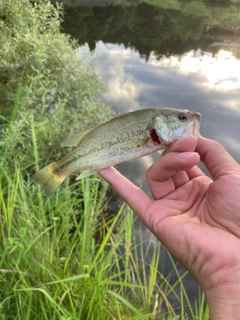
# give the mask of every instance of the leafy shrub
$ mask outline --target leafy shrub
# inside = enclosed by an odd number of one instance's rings
[[[96,94],[105,89],[104,83],[100,81],[92,65],[85,63],[76,56],[77,43],[64,34],[60,33],[60,23],[63,16],[63,8],[59,5],[53,5],[47,0],[41,0],[36,3],[32,3],[28,0],[2,0],[0,8],[0,108],[3,122],[9,118],[15,103],[15,110],[12,115],[14,119],[25,119],[25,126],[21,124],[26,140],[19,133],[15,135],[14,143],[9,145],[10,149],[19,151],[21,144],[24,151],[21,155],[26,157],[26,148],[29,144],[29,118],[33,119],[36,129],[36,136],[38,140],[38,146],[42,159],[49,158],[56,159],[59,155],[60,140],[76,129],[81,130],[94,126],[112,115],[112,110],[97,101]]]
[[[2,0],[0,14],[0,30],[1,34],[0,41],[0,109],[8,110],[12,107],[16,94],[20,82],[23,90],[27,95],[27,107],[37,109],[40,113],[48,107],[48,112],[64,105],[65,109],[71,108],[71,113],[78,112],[83,112],[83,116],[89,117],[89,114],[84,112],[85,107],[92,103],[93,96],[104,89],[104,85],[98,78],[94,69],[91,65],[86,66],[75,54],[77,43],[64,34],[60,33],[60,23],[63,16],[63,8],[59,5],[54,6],[48,0],[42,0],[37,3],[32,4],[29,0]],[[99,112],[103,110],[102,105]]]

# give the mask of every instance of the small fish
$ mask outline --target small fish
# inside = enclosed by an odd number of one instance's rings
[[[56,162],[50,164],[37,172],[32,178],[36,182],[41,184],[44,188],[47,196],[52,195],[68,175],[82,169],[82,173],[78,176],[76,180],[84,178],[105,168],[127,161],[141,157],[159,150],[164,149],[176,140],[188,135],[198,135],[199,133],[201,115],[199,113],[187,110],[164,108],[153,108],[151,109],[144,109],[120,115],[94,128],[87,131],[74,134],[62,142],[62,146],[76,146],[73,150],[63,158]]]

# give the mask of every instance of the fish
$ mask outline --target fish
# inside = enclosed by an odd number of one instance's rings
[[[148,108],[122,114],[106,122],[86,131],[73,134],[62,142],[61,146],[76,146],[73,150],[61,159],[48,165],[33,175],[32,180],[41,185],[44,189],[47,197],[53,194],[56,190],[68,176],[82,169],[82,173],[75,180],[85,178],[105,168],[150,154],[157,151],[166,149],[171,143],[185,136],[199,134],[201,117],[200,113],[184,109],[162,108]]]

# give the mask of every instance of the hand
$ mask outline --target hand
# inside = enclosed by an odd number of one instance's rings
[[[172,144],[164,153],[147,171],[147,180],[154,199],[152,199],[113,168],[104,169],[100,173],[103,178],[111,184],[116,191],[131,207],[153,233],[186,268],[190,271],[200,284],[205,292],[209,304],[212,320],[229,319],[239,319],[240,309],[240,166],[235,161],[219,143],[202,137],[198,138],[191,136]],[[211,174],[212,179],[204,175],[202,171],[195,165],[201,160]]]

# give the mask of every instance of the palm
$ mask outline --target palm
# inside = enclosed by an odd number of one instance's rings
[[[119,194],[133,209],[155,235],[170,251],[197,279],[204,288],[215,284],[230,282],[229,270],[234,269],[236,265],[240,265],[240,202],[238,201],[240,193],[240,167],[221,146],[203,138],[195,139],[191,137],[180,143],[175,143],[170,146],[164,156],[160,157],[149,169],[147,173],[147,180],[154,199],[150,199],[145,193],[112,168],[102,171],[101,175],[112,185]],[[205,176],[196,165],[199,160],[199,155],[214,179],[212,180]],[[177,158],[180,153],[191,153],[191,157],[182,159]],[[226,278],[224,270],[228,270]],[[193,154],[194,149],[199,153]]]
[[[171,178],[159,183],[158,188],[156,186],[156,181],[149,181],[150,188],[153,192],[155,200],[148,208],[143,219],[145,223],[148,219],[148,226],[156,236],[170,251],[196,278],[204,288],[210,286],[209,275],[213,274],[216,269],[218,273],[227,268],[233,268],[240,263],[239,251],[240,253],[240,203],[235,201],[240,194],[240,171],[238,174],[234,173],[227,176],[221,176],[214,182],[209,178],[202,174],[196,166],[189,173],[190,179],[186,183],[186,176],[188,171],[174,174]],[[164,190],[169,190],[170,194],[164,195]],[[221,277],[223,283],[227,280]],[[175,187],[175,191],[170,190]],[[227,277],[229,281],[229,271]],[[181,177],[183,181],[181,186]],[[178,186],[176,189],[176,182]]]
[[[205,292],[209,306],[212,320],[239,319],[240,309],[239,301],[240,285],[240,167],[231,157],[222,146],[210,140],[199,137],[198,141],[193,136],[186,139],[172,144],[166,151],[149,169],[147,173],[147,178],[154,200],[134,185],[113,168],[109,168],[99,172],[114,188],[118,193],[132,208],[155,235],[170,251],[196,278]],[[212,176],[213,180],[205,176],[196,165],[200,158]]]

